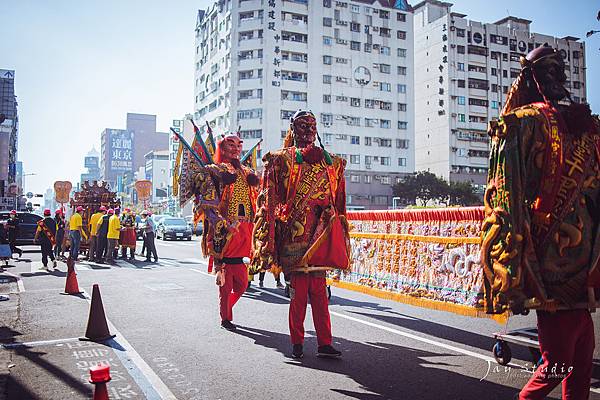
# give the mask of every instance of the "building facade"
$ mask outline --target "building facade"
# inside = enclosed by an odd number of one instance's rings
[[[100,163],[100,155],[94,147],[84,158],[84,166],[88,171],[80,175],[80,182],[83,186],[83,182],[87,181],[91,184],[95,181],[99,181],[101,176]]]
[[[451,3],[432,0],[426,0],[414,6],[415,64],[415,87],[419,88],[415,93],[415,167],[417,171],[429,171],[450,181],[470,181],[482,190],[486,183],[489,152],[487,121],[498,117],[510,87],[520,70],[519,58],[535,48],[546,43],[560,51],[566,64],[567,86],[575,102],[586,101],[585,45],[574,37],[559,38],[530,32],[531,21],[514,17],[508,17],[493,23],[485,23],[468,20],[465,14],[453,12]]]
[[[0,193],[1,203],[4,204],[4,197],[13,196],[17,194],[22,188],[16,186],[16,175],[18,140],[18,120],[17,101],[14,84],[15,76],[15,70],[10,70],[0,69],[0,120],[0,160]]]
[[[168,201],[168,191],[170,171],[169,154],[169,150],[161,150],[159,151],[151,151],[145,155],[145,179],[152,181],[152,193],[151,202],[155,204]]]
[[[156,115],[128,113],[126,121],[126,129],[105,129],[101,135],[101,152],[100,159],[101,179],[109,183],[113,189],[122,192],[126,186],[132,182],[134,174],[139,168],[145,168],[145,156],[148,152],[158,150],[168,150],[169,134],[156,131]]]
[[[347,160],[347,202],[349,208],[388,208],[392,202],[392,186],[403,175],[414,171],[413,49],[413,18],[408,4],[403,1],[372,0],[352,1],[318,0],[269,1],[255,0],[228,0],[215,3],[205,11],[199,11],[196,28],[195,69],[195,119],[202,124],[209,120],[216,133],[240,130],[246,150],[263,138],[262,153],[280,148],[292,115],[299,109],[311,109],[318,118],[318,128],[323,143],[328,149]]]

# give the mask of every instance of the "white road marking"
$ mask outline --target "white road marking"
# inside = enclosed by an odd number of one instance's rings
[[[117,339],[112,339],[119,344],[125,351],[122,351],[117,348],[112,347],[116,354],[127,369],[129,373],[143,391],[147,398],[152,400],[156,399],[177,400],[175,396],[166,385],[143,359],[126,339],[124,335],[114,326],[108,318],[106,320],[110,330],[113,334],[117,335]],[[89,304],[91,304],[91,298],[84,290],[84,294]]]
[[[17,286],[19,293],[21,293],[25,292],[25,289],[23,281],[20,276],[19,276],[7,271],[4,271],[3,273],[14,278],[16,280]]]
[[[68,338],[49,340],[42,341],[22,342],[6,344],[2,344],[2,348],[7,349],[11,349],[21,347],[33,347],[49,345],[65,343],[79,341],[79,338],[75,337],[76,338]]]

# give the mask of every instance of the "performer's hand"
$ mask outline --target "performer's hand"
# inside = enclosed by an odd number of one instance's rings
[[[225,283],[225,271],[223,268],[216,273],[216,282],[217,286],[223,286]]]

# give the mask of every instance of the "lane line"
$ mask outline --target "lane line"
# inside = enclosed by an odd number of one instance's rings
[[[25,287],[23,281],[21,277],[17,275],[7,271],[4,271],[3,273],[14,278],[15,279],[17,284],[18,292],[21,293],[25,292]]]
[[[23,347],[35,347],[49,345],[80,341],[76,336],[75,338],[68,338],[49,340],[38,341],[26,342],[20,342],[7,344],[3,344],[1,347],[5,349],[11,349]]]
[[[111,332],[118,336],[111,340],[121,346],[123,350],[111,346],[115,353],[127,370],[129,374],[138,385],[143,392],[147,399],[152,400],[177,400],[176,396],[172,393],[168,387],[143,359],[140,355],[126,339],[124,335],[120,332],[110,320],[106,318],[107,323]],[[91,306],[91,297],[84,290],[84,295]]]

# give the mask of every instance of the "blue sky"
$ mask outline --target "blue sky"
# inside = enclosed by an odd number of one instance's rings
[[[36,173],[26,178],[26,189],[42,194],[56,179],[76,182],[83,169],[83,157],[94,145],[99,151],[100,133],[105,128],[125,128],[126,112],[157,114],[158,131],[167,131],[172,120],[193,111],[194,30],[197,10],[206,8],[210,3],[206,1],[177,0],[172,2],[153,0],[113,0],[93,1],[61,0],[0,0],[2,15],[0,26],[0,69],[16,69],[16,91],[19,103],[20,130],[19,135],[19,157],[24,163],[25,173]],[[600,2],[593,0],[564,1],[560,0],[506,0],[501,2],[484,0],[456,0],[452,10],[466,14],[473,20],[492,22],[509,15],[533,20],[532,31],[561,37],[569,35],[585,38],[585,32],[591,29],[600,29],[600,23],[594,18],[600,9]],[[600,112],[600,33],[586,41],[588,98],[595,112]]]

